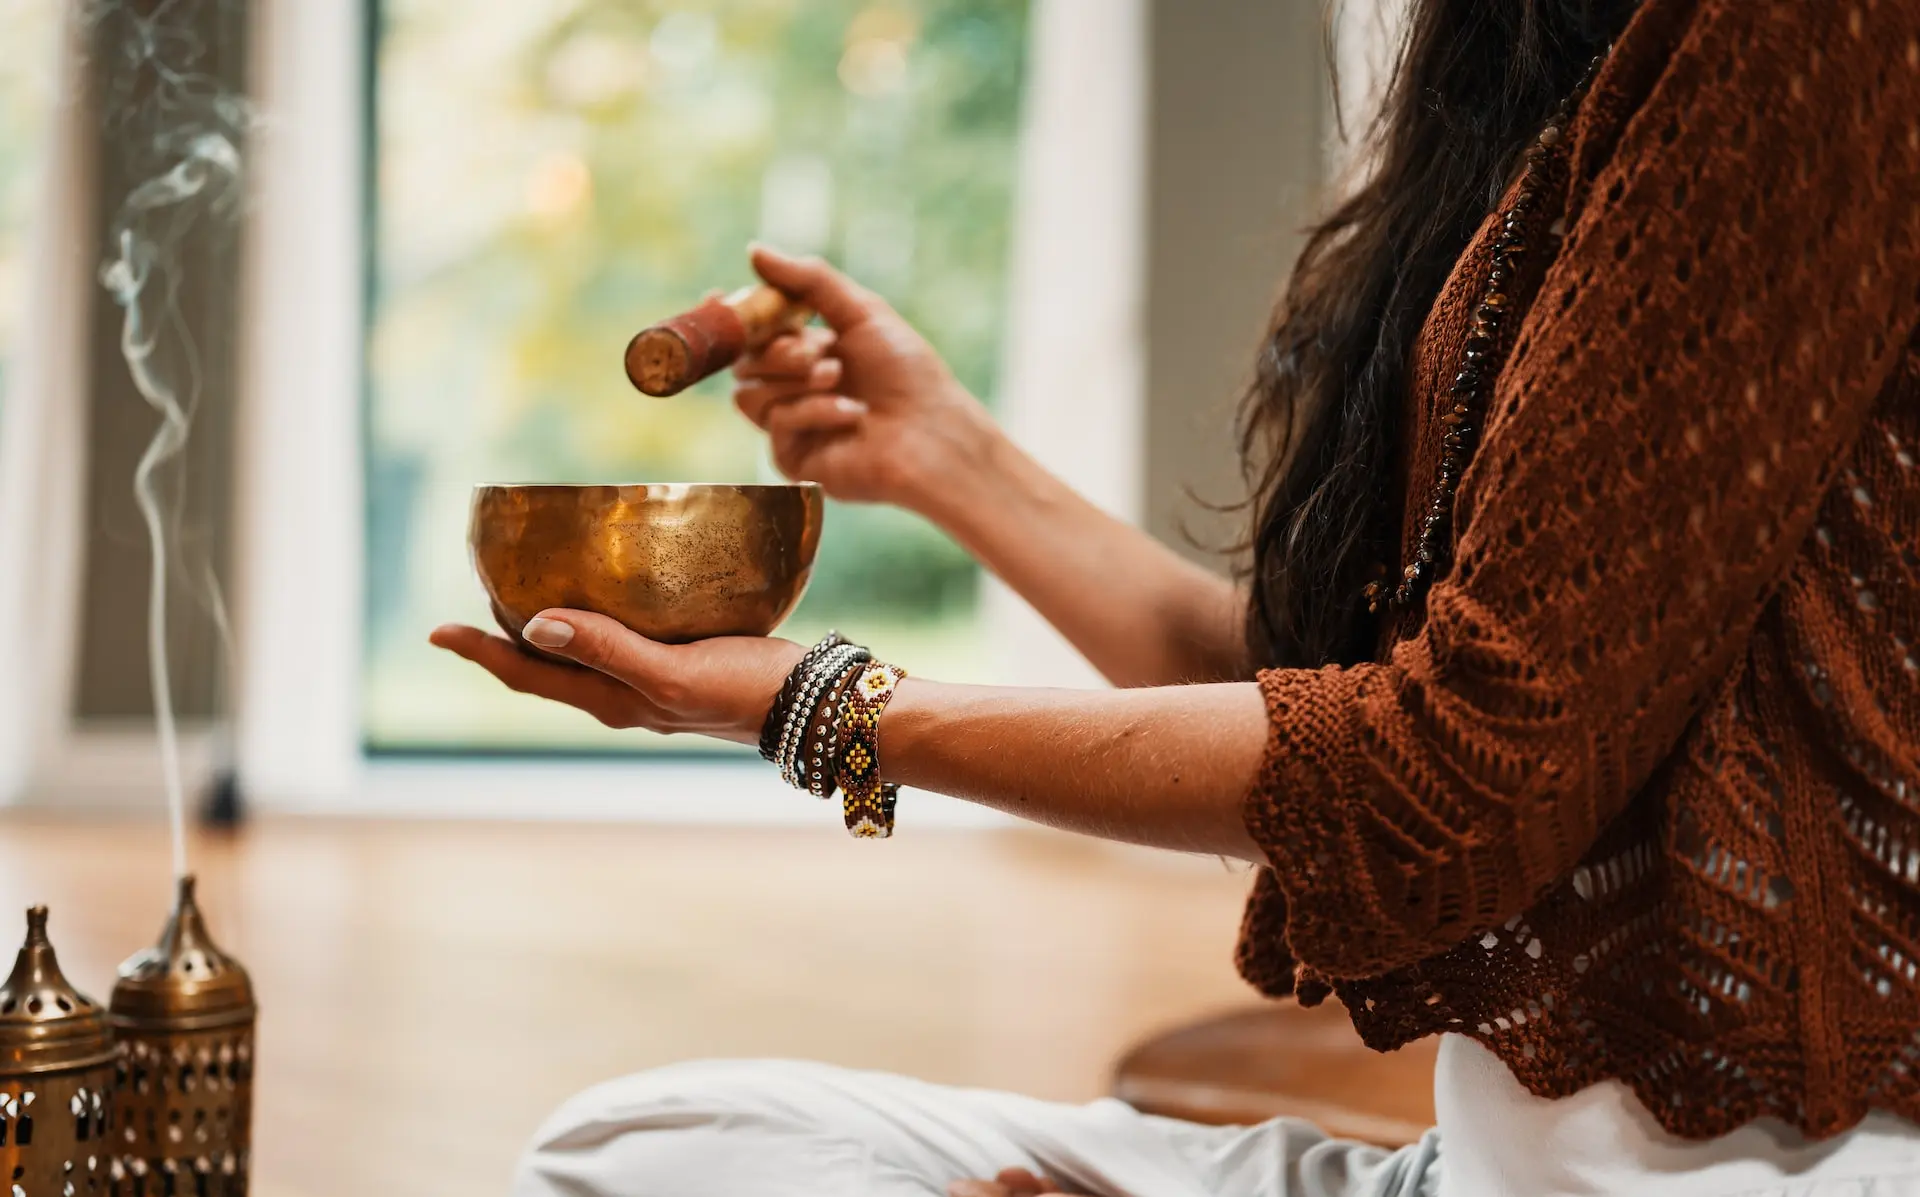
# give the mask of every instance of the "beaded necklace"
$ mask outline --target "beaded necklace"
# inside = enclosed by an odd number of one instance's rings
[[[1449,532],[1458,482],[1472,456],[1490,388],[1501,366],[1493,355],[1503,347],[1501,334],[1513,316],[1511,289],[1529,252],[1540,196],[1563,158],[1566,126],[1608,54],[1604,51],[1593,60],[1576,88],[1566,97],[1526,152],[1524,169],[1494,245],[1490,269],[1480,303],[1476,306],[1450,392],[1453,403],[1440,422],[1446,427],[1440,466],[1412,560],[1404,564],[1398,584],[1389,593],[1383,581],[1369,581],[1363,592],[1370,615],[1386,609],[1399,614],[1410,608],[1444,565],[1449,554]],[[1547,232],[1557,238],[1563,229],[1557,220]]]

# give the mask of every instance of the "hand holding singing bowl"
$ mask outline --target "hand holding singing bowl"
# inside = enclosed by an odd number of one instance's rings
[[[943,507],[966,502],[959,482],[1004,436],[927,343],[886,302],[825,265],[758,250],[753,262],[768,285],[793,298],[770,340],[753,335],[734,365],[738,408],[769,435],[775,464],[796,483],[784,485],[484,486],[476,489],[470,535],[474,561],[506,639],[452,624],[435,631],[433,642],[486,667],[513,688],[572,703],[615,726],[701,732],[752,743],[775,692],[803,650],[769,635],[796,606],[808,582],[821,526],[823,497],[898,505],[950,525]],[[828,327],[800,328],[789,315],[817,311]],[[557,663],[555,658],[602,670],[598,677]]]

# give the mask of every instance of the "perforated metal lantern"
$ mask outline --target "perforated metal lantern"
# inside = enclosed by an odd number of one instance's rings
[[[0,989],[0,1193],[12,1197],[80,1197],[109,1194],[111,1088],[114,1071],[114,1047],[105,1011],[66,981],[47,935],[47,908],[35,907],[27,911],[27,935],[10,974]]]
[[[212,941],[195,898],[193,877],[180,881],[176,902],[156,945],[123,962],[110,1004],[117,1049],[115,1197],[240,1197],[248,1188],[255,1006],[250,980],[244,969]]]

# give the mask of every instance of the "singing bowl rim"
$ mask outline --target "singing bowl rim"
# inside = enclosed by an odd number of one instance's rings
[[[473,484],[472,490],[476,492],[488,490],[531,490],[666,489],[684,492],[704,490],[780,490],[819,491],[823,484],[815,481],[734,483],[657,481],[653,482],[569,482],[559,483],[537,482],[482,482]]]

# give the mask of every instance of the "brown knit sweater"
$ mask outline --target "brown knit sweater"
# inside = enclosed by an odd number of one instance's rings
[[[1241,970],[1266,993],[1339,994],[1368,1044],[1384,1050],[1439,1031],[1469,1035],[1499,1054],[1531,1092],[1554,1097],[1619,1077],[1674,1133],[1707,1138],[1769,1114],[1820,1137],[1846,1129],[1872,1107],[1920,1117],[1920,341],[1920,0],[1647,0],[1574,120],[1563,243],[1544,268],[1489,401],[1484,438],[1458,492],[1453,564],[1372,665],[1263,673],[1273,738],[1246,820],[1272,865],[1259,873],[1242,937]],[[1486,268],[1491,222],[1462,259],[1430,318],[1414,362],[1407,511],[1424,508],[1439,453],[1435,423]]]

